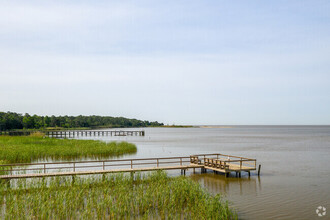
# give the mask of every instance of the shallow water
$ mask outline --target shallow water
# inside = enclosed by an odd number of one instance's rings
[[[233,207],[237,209],[241,219],[319,219],[315,211],[318,206],[323,206],[330,210],[330,169],[329,165],[330,151],[330,126],[234,126],[221,128],[143,128],[147,132],[145,137],[136,136],[114,137],[88,137],[88,139],[99,139],[107,141],[116,140],[128,141],[137,144],[138,152],[134,155],[128,155],[123,158],[161,157],[170,156],[188,156],[192,154],[213,153],[220,153],[253,158],[257,158],[257,164],[261,164],[261,176],[253,175],[249,178],[245,173],[240,179],[233,176],[226,179],[223,175],[217,175],[212,173],[202,174],[190,174],[191,178],[197,181],[211,192],[224,194]],[[321,219],[329,219],[330,212]],[[180,170],[171,172],[179,174]]]

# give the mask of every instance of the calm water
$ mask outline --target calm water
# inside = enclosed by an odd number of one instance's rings
[[[315,209],[320,205],[328,208],[328,214],[321,219],[330,219],[330,169],[329,165],[330,151],[330,126],[235,126],[223,128],[143,128],[146,132],[146,137],[89,137],[89,139],[114,140],[123,140],[135,143],[139,151],[134,155],[130,155],[123,158],[132,158],[178,156],[188,156],[192,154],[213,153],[229,154],[246,157],[256,158],[258,164],[262,164],[261,175],[259,179],[255,174],[250,178],[244,173],[241,179],[233,177],[226,178],[222,175],[217,175],[212,173],[202,174],[190,174],[190,178],[194,179],[213,193],[222,193],[231,202],[233,207],[237,209],[241,219],[320,219],[316,214]],[[180,170],[175,172],[179,174]]]

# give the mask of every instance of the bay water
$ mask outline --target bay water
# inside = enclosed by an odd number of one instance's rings
[[[137,158],[177,156],[189,156],[194,154],[215,153],[227,154],[257,159],[257,164],[261,164],[261,176],[259,178],[254,171],[250,177],[244,172],[241,179],[232,174],[228,179],[223,175],[210,172],[205,174],[188,172],[188,176],[199,183],[213,194],[221,193],[237,211],[240,219],[320,219],[315,210],[320,206],[327,208],[329,213],[325,214],[321,219],[330,219],[330,126],[202,126],[190,128],[152,128],[120,129],[118,130],[145,130],[146,136],[123,136],[79,137],[83,139],[91,139],[107,141],[128,141],[136,144],[138,149],[137,154],[125,156],[121,158]],[[180,176],[180,171],[175,172]]]

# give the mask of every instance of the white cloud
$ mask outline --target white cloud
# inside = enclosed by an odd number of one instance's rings
[[[19,4],[12,2],[6,2],[2,1],[0,4],[0,15],[1,17],[0,22],[1,32],[10,31],[29,31],[27,32],[40,31],[55,28],[69,28],[77,26],[92,25],[100,25],[104,23],[110,23],[114,24],[128,22],[132,16],[142,15],[144,11],[140,8],[133,7],[133,5],[121,4],[100,4],[102,5],[92,4],[87,5],[83,3],[79,4],[58,4],[54,3],[48,4],[44,2],[32,4],[26,1],[20,2]]]

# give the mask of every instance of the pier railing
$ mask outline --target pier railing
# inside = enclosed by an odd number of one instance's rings
[[[195,174],[195,168],[201,168],[201,172],[206,172],[207,169],[216,172],[220,172],[225,173],[227,177],[230,172],[236,172],[240,176],[242,171],[247,171],[250,177],[250,171],[256,170],[256,159],[247,158],[221,154],[199,154],[201,155],[196,155],[181,157],[142,158],[132,159],[120,159],[98,160],[77,161],[57,162],[26,163],[6,164],[0,165],[0,179],[34,178],[35,177],[59,176],[96,174],[100,174],[122,172],[131,172],[163,170],[168,170],[181,169],[181,173],[185,174],[186,170],[192,168]],[[259,166],[258,175],[260,174],[260,164]]]
[[[31,173],[37,173],[64,172],[70,172],[94,170],[96,171],[99,170],[118,169],[128,169],[150,167],[155,167],[159,168],[167,166],[184,166],[190,164],[190,157],[166,157],[162,158],[147,158],[129,159],[107,160],[82,161],[56,162],[34,163],[26,163],[10,164],[0,165],[0,171],[5,172],[6,175],[13,175]]]
[[[74,131],[46,131],[45,134],[46,135],[50,137],[65,137],[94,136],[145,136],[145,131],[141,130],[127,131],[129,130],[78,130]]]
[[[254,159],[222,154],[201,154],[197,155],[194,155],[190,156],[190,159],[191,163],[204,165],[206,167],[212,167],[220,169],[224,169],[226,170],[238,168],[241,170],[248,169],[256,169],[256,159]]]
[[[37,132],[43,133],[47,136],[52,137],[69,137],[90,136],[145,136],[145,131],[143,130],[78,130],[46,131],[41,130],[39,131],[0,131],[0,135],[19,136],[27,136]]]

